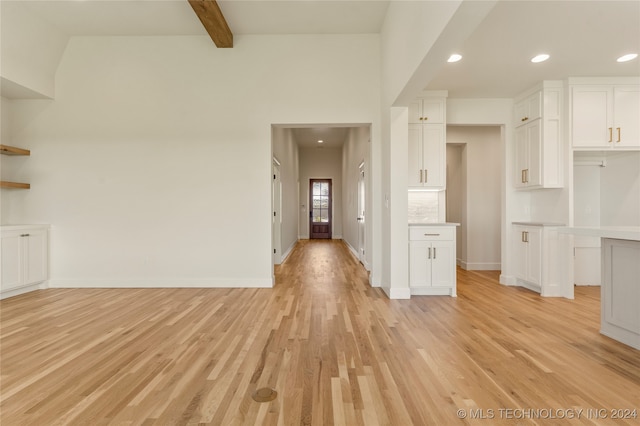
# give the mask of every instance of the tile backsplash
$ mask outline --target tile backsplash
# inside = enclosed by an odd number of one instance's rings
[[[438,222],[439,196],[437,192],[408,191],[408,223],[434,223]]]

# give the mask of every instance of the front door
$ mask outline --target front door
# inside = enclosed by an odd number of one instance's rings
[[[311,207],[310,211],[309,238],[314,239],[331,239],[332,235],[331,210],[332,203],[331,202],[331,179],[310,179],[310,200],[309,204]]]

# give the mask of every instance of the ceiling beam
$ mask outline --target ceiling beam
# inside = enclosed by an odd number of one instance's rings
[[[216,1],[217,0],[188,0],[193,9],[208,33],[215,44],[219,48],[233,48],[233,35]]]

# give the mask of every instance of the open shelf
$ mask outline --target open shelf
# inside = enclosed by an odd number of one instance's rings
[[[0,181],[0,188],[17,189],[30,189],[30,184],[28,183],[23,183],[4,181]]]
[[[30,150],[0,144],[0,154],[4,155],[17,156],[30,156]],[[0,188],[15,189],[30,189],[30,183],[24,183],[5,181],[0,181]]]
[[[7,155],[18,155],[29,156],[30,154],[30,150],[14,147],[6,145],[1,145],[0,143],[0,154]]]

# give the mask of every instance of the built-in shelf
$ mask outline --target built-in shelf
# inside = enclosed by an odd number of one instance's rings
[[[29,156],[30,154],[30,150],[14,147],[6,145],[0,145],[0,154],[7,155],[18,155]]]
[[[0,154],[4,155],[19,156],[30,156],[30,150],[15,147],[6,145],[0,145]],[[0,181],[0,188],[15,189],[30,189],[30,183],[24,183],[5,181]]]
[[[17,189],[30,189],[30,184],[28,183],[23,183],[4,181],[0,181],[0,188]]]

